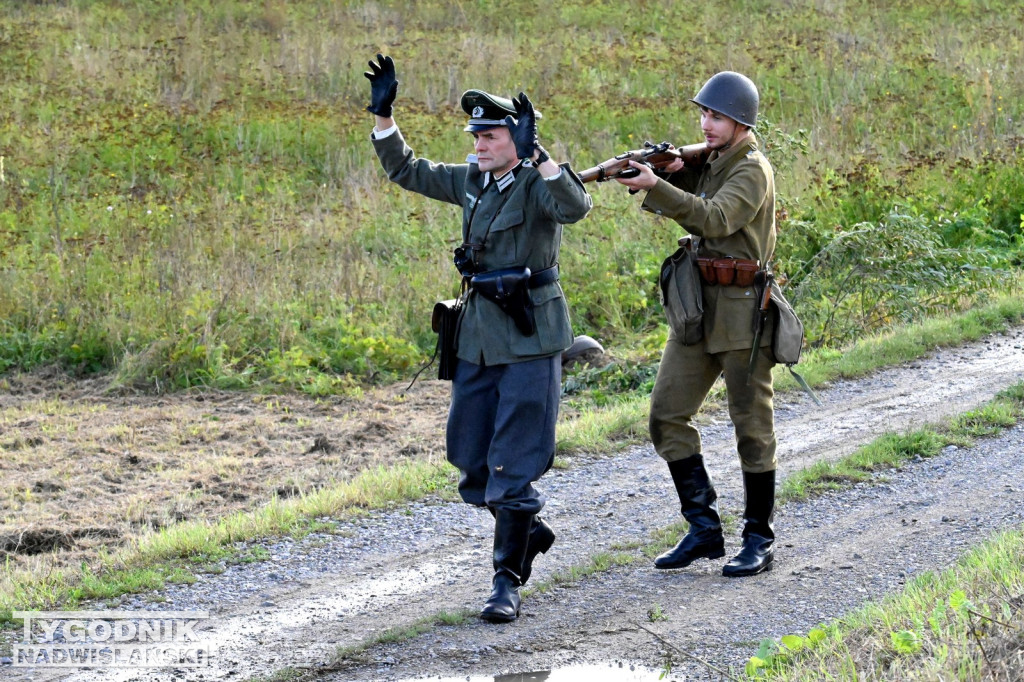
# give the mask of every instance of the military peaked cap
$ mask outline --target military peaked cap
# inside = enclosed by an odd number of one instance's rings
[[[476,132],[504,125],[506,115],[516,116],[516,111],[511,99],[496,96],[480,90],[472,89],[467,91],[462,95],[461,104],[463,109],[470,118],[464,130],[470,132]],[[542,117],[539,111],[534,110],[537,120]]]

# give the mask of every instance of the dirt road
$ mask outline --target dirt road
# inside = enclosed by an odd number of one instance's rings
[[[646,559],[528,594],[520,620],[504,627],[477,622],[427,628],[425,633],[397,643],[372,645],[348,659],[341,669],[320,675],[330,680],[498,679],[501,674],[567,669],[585,665],[592,681],[605,669],[616,679],[654,680],[667,654],[674,660],[672,679],[720,679],[713,670],[741,665],[762,638],[802,632],[863,602],[899,588],[910,576],[947,565],[994,531],[1024,523],[1018,474],[1024,431],[1019,427],[969,448],[949,448],[942,454],[842,492],[779,508],[776,518],[777,564],[775,571],[748,579],[722,579],[720,561],[703,561],[681,571],[655,571]],[[491,516],[465,505],[426,500],[387,513],[373,514],[352,523],[340,533],[264,544],[272,560],[232,568],[191,585],[162,590],[156,603],[151,596],[125,600],[119,608],[210,612],[199,629],[205,642],[220,650],[212,668],[147,672],[135,670],[61,671],[50,668],[0,668],[0,677],[17,680],[184,680],[245,679],[289,667],[314,668],[331,659],[338,647],[357,646],[392,627],[414,624],[439,612],[478,608],[487,596],[490,574]],[[885,432],[909,430],[976,407],[1024,376],[1024,330],[1017,329],[962,348],[940,350],[924,360],[821,389],[822,408],[796,393],[776,401],[781,478],[819,460],[839,458]],[[680,520],[667,469],[647,445],[612,456],[576,456],[568,468],[551,471],[539,486],[550,498],[545,514],[559,536],[554,548],[536,561],[532,587],[623,542],[647,539],[652,531]],[[706,459],[719,491],[722,511],[733,518],[742,511],[742,488],[727,415],[716,414],[703,429]],[[727,551],[738,549],[738,529],[733,521]]]

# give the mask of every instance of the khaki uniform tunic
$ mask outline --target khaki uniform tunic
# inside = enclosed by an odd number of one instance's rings
[[[658,454],[670,462],[702,453],[699,433],[691,421],[719,375],[724,376],[742,469],[753,474],[777,469],[773,413],[772,358],[769,346],[772,334],[771,320],[763,331],[755,374],[747,381],[758,296],[754,287],[702,285],[705,306],[703,341],[687,347],[671,334],[666,345],[652,397],[650,416],[651,437]],[[760,261],[763,266],[771,260],[775,246],[775,197],[773,169],[759,149],[753,132],[723,153],[714,152],[701,170],[686,169],[658,181],[645,198],[643,209],[675,220],[687,233],[700,237],[700,256],[731,257]]]

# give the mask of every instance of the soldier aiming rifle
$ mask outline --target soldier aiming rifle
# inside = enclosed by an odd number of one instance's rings
[[[774,174],[754,135],[759,102],[758,90],[748,77],[729,71],[714,74],[691,101],[698,106],[708,156],[695,166],[674,158],[657,173],[645,159],[623,159],[635,173],[619,173],[614,179],[634,192],[646,191],[642,209],[675,220],[690,236],[683,240],[692,251],[701,278],[696,287],[703,307],[697,335],[683,340],[671,327],[651,397],[649,428],[656,452],[666,460],[689,530],[676,546],[655,559],[656,569],[680,569],[701,558],[715,559],[725,555],[725,544],[715,489],[704,462],[700,434],[691,421],[719,375],[724,375],[731,418],[734,424],[746,498],[741,549],[723,568],[723,576],[750,576],[772,568],[774,556],[773,518],[777,461],[773,414],[773,383],[772,318],[765,319],[755,339],[754,323],[762,299],[755,281],[768,285],[765,268],[772,259],[776,241]]]

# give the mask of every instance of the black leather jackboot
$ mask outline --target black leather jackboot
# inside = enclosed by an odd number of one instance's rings
[[[522,567],[521,584],[525,585],[532,573],[532,564],[538,553],[546,553],[552,546],[556,537],[552,528],[538,516],[533,516],[531,528],[528,539],[527,548]]]
[[[492,583],[492,591],[480,614],[481,618],[490,622],[501,623],[513,621],[519,616],[521,601],[519,590],[522,584],[522,569],[530,534],[533,514],[498,509],[495,513],[495,527],[493,559],[495,574]]]
[[[538,554],[547,552],[554,543],[556,536],[553,530],[541,517],[534,515],[532,519],[526,554],[524,558],[521,576],[521,585],[525,585],[532,573],[532,563]],[[496,511],[488,507],[489,511],[493,517]]]
[[[697,454],[681,460],[669,462],[668,466],[680,500],[682,514],[689,525],[688,532],[675,547],[657,557],[654,563],[656,569],[673,569],[686,567],[699,558],[715,559],[724,556],[724,539],[717,504],[717,495],[704,464],[703,455]]]
[[[743,473],[746,500],[744,518],[743,540],[740,552],[723,567],[723,576],[730,577],[751,576],[773,568],[774,552],[773,548],[775,537],[772,525],[775,500],[775,487],[776,471],[760,473]]]

